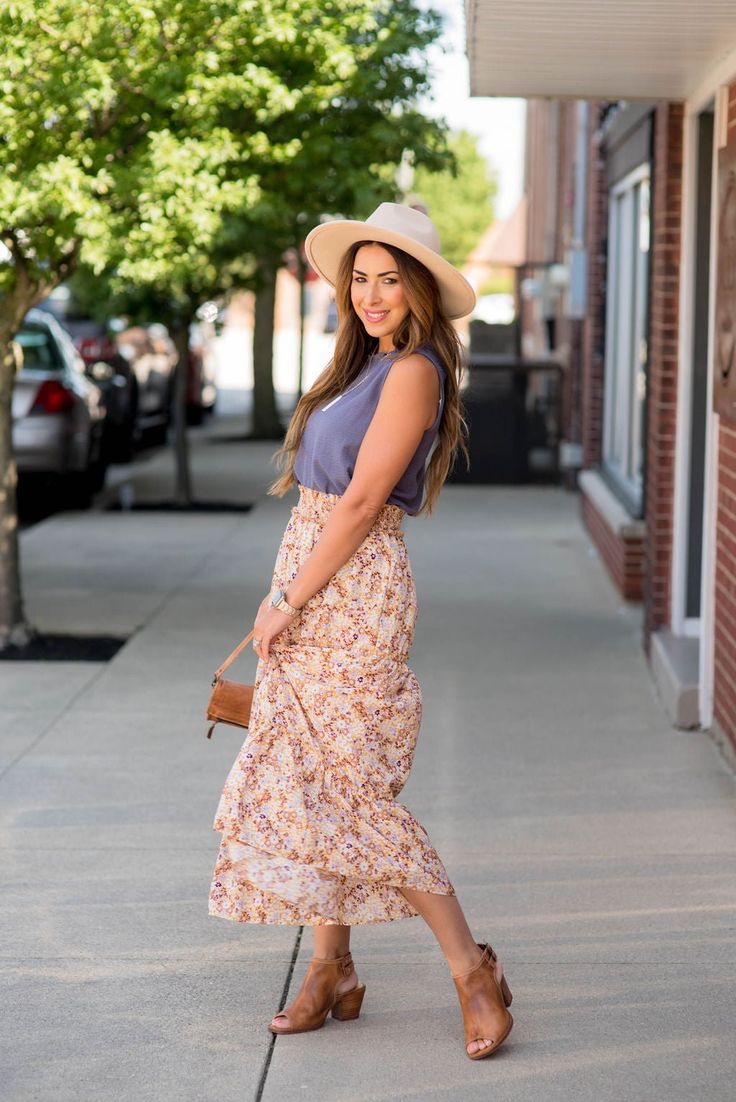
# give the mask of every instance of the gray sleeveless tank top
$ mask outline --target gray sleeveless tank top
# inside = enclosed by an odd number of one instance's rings
[[[395,351],[374,356],[346,391],[314,410],[307,421],[295,462],[294,473],[297,482],[306,487],[331,494],[342,495],[350,482],[361,443],[377,407],[383,385],[392,365],[400,353]],[[445,369],[434,347],[430,345],[423,345],[416,350],[431,361],[437,370],[440,384],[440,395],[436,417],[431,427],[425,431],[410,463],[387,500],[388,504],[396,504],[413,516],[418,512],[422,503],[427,460],[436,438],[444,405]]]

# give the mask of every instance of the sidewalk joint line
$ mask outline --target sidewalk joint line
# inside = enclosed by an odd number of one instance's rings
[[[285,1007],[300,947],[304,926],[299,926],[290,962],[276,1015],[280,1013]],[[258,1085],[254,1102],[261,1102],[277,1038],[277,1034],[271,1034],[271,1038]]]

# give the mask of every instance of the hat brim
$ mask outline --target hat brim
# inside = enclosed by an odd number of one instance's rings
[[[318,225],[305,238],[305,251],[310,264],[321,277],[334,288],[342,259],[347,249],[359,241],[367,240],[395,246],[408,253],[427,267],[438,284],[443,310],[449,318],[456,319],[471,313],[476,303],[476,295],[470,283],[453,265],[432,249],[419,243],[410,236],[356,220],[336,220]]]

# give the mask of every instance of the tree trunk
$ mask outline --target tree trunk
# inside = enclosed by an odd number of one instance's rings
[[[12,443],[12,402],[17,364],[13,341],[27,312],[36,305],[73,271],[77,263],[80,241],[73,238],[65,252],[43,280],[33,277],[17,240],[13,237],[13,260],[16,278],[13,290],[0,297],[0,651],[10,645],[24,646],[36,633],[25,619],[20,570],[17,506],[17,472]]]
[[[273,377],[273,352],[276,285],[276,266],[265,265],[260,268],[260,282],[256,293],[253,347],[253,371],[254,375],[252,439],[281,439],[283,432],[276,405]]]
[[[178,318],[172,326],[172,336],[179,357],[174,376],[174,401],[173,410],[175,473],[175,485],[174,502],[180,506],[188,506],[192,504],[192,490],[189,455],[186,410],[189,345],[189,330],[192,319],[192,314],[182,318]]]
[[[0,329],[0,650],[11,644],[22,646],[35,634],[25,620],[21,587],[17,510],[17,473],[12,444],[12,398],[16,367],[16,363],[13,345],[14,327],[2,325]]]

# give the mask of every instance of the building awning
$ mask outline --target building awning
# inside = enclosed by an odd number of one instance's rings
[[[470,66],[470,89],[473,96],[536,97],[645,100],[686,99],[714,66],[736,49],[736,25],[733,2],[721,0],[560,0],[467,0],[467,49]]]

